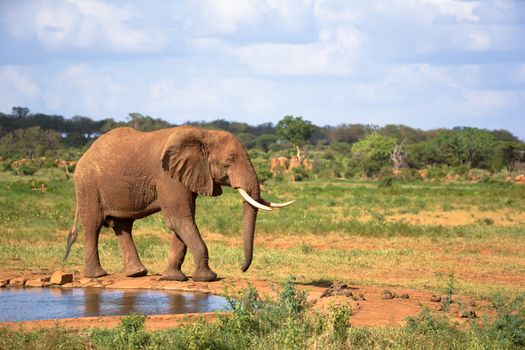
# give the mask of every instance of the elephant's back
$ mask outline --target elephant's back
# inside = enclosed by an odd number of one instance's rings
[[[156,179],[161,170],[160,154],[164,143],[164,136],[168,131],[150,132],[141,132],[131,128],[117,128],[103,135],[93,143],[78,162],[75,172],[75,190],[78,198],[87,198],[86,194],[96,193],[96,197],[104,211],[105,215],[131,217],[154,203],[156,195],[155,189]]]
[[[162,139],[169,133],[169,129],[166,129],[153,132],[143,132],[127,127],[118,127],[102,135],[91,145],[78,162],[75,173],[75,179],[79,178],[85,181],[94,180],[98,178],[112,178],[116,180],[122,173],[129,172],[137,168],[152,168],[154,161],[160,161],[160,153],[164,143]]]

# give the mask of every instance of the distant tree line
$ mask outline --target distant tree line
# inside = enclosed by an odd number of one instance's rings
[[[495,171],[506,169],[512,171],[525,160],[525,144],[509,131],[504,129],[492,130],[464,127],[449,129],[422,130],[404,125],[389,124],[382,127],[369,124],[343,124],[336,126],[316,126],[300,117],[286,116],[276,124],[266,123],[257,125],[220,119],[209,122],[199,121],[190,121],[183,124],[204,128],[225,130],[234,133],[248,149],[274,154],[295,148],[299,157],[309,152],[321,151],[320,162],[343,157],[344,167],[370,175],[377,173],[385,166],[416,168],[438,165],[459,166],[467,168],[479,168]],[[86,116],[75,116],[71,118],[41,113],[31,113],[27,107],[13,107],[10,114],[0,113],[0,157],[12,159],[29,158],[63,154],[65,149],[83,150],[100,135],[116,127],[128,126],[144,132],[177,125],[139,113],[130,113],[126,121],[116,121],[112,118],[94,120]]]

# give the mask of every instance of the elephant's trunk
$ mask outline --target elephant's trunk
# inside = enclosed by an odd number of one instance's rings
[[[258,209],[255,207],[244,197],[243,206],[243,230],[244,252],[244,263],[242,267],[243,272],[247,271],[252,261],[254,244],[255,227]],[[243,167],[249,171],[245,172],[234,172],[230,178],[232,181],[232,186],[241,192],[244,192],[250,199],[250,201],[261,202],[260,190],[260,186],[254,169],[248,157],[247,158],[247,164]]]
[[[243,202],[243,214],[244,212],[243,221],[243,230],[244,252],[244,263],[242,267],[243,272],[247,271],[252,261],[253,253],[254,240],[255,226],[258,209],[246,202]]]
[[[245,162],[240,166],[229,174],[231,186],[239,191],[244,200],[243,205],[243,230],[244,252],[244,263],[242,267],[243,272],[247,271],[252,261],[253,254],[255,227],[258,210],[258,208],[270,211],[274,208],[279,208],[287,206],[293,203],[294,201],[282,204],[268,202],[261,198],[260,187],[255,171],[246,153]]]

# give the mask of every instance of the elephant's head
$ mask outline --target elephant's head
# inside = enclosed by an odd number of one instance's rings
[[[245,260],[241,271],[248,270],[252,260],[255,224],[258,209],[269,210],[286,206],[294,202],[278,204],[265,201],[260,194],[260,185],[255,171],[246,150],[239,140],[230,133],[222,131],[211,131],[190,127],[179,127],[169,136],[162,151],[161,160],[163,170],[186,186],[193,192],[203,195],[216,196],[222,193],[221,186],[225,185],[237,189],[244,199],[243,239]]]

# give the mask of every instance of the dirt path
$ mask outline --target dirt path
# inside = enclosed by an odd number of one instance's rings
[[[388,288],[394,298],[385,300],[385,288],[369,286],[347,286],[342,284],[332,289],[332,296],[322,296],[327,290],[327,286],[305,285],[298,285],[299,289],[308,291],[308,299],[316,310],[327,310],[333,303],[345,303],[352,307],[353,313],[351,320],[351,325],[376,327],[391,326],[399,327],[404,325],[407,317],[417,315],[425,307],[437,312],[442,304],[431,301],[432,293],[398,288]],[[219,295],[224,294],[227,287],[230,293],[241,290],[251,284],[257,289],[260,295],[274,296],[277,285],[269,281],[259,280],[224,279],[216,282],[189,282],[160,281],[158,276],[147,276],[139,278],[129,278],[120,274],[115,274],[96,279],[87,279],[80,276],[75,276],[74,282],[65,284],[61,288],[79,288],[84,287],[114,289],[147,289],[201,292]],[[112,316],[108,317],[89,317],[65,319],[18,322],[0,322],[0,327],[7,327],[13,329],[29,329],[58,326],[67,328],[82,329],[93,327],[109,328],[117,326],[123,316]],[[204,314],[156,315],[149,316],[145,323],[148,330],[170,328],[189,322],[193,322],[202,316],[210,320],[215,319],[215,312]],[[461,299],[468,308],[480,316],[490,313],[489,303],[480,301],[473,301],[463,297],[455,296]],[[32,279],[43,277],[43,274],[12,272],[0,272],[0,280],[11,279],[22,276]],[[449,312],[450,316],[461,320],[461,313],[466,310],[460,310],[456,307],[453,311]]]

